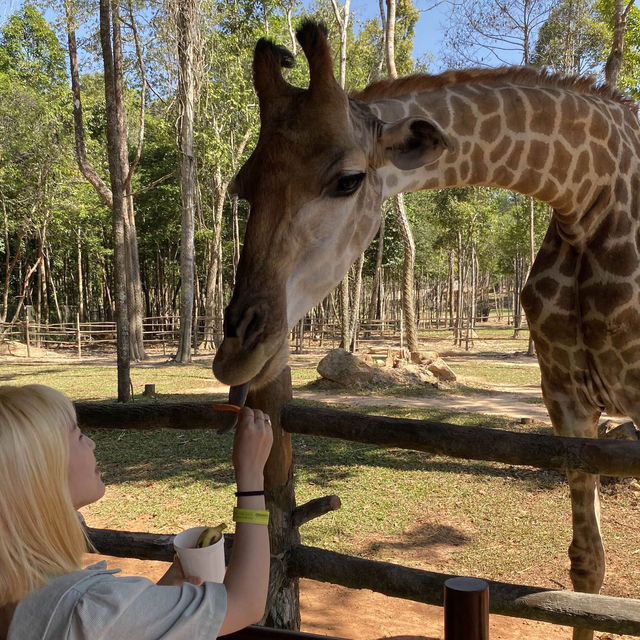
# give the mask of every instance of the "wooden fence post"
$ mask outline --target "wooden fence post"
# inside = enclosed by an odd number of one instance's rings
[[[76,315],[76,333],[77,349],[77,353],[79,359],[82,355],[81,338],[80,319],[80,315],[78,312]]]
[[[292,399],[291,371],[287,366],[279,377],[261,389],[249,392],[246,405],[252,408],[259,408],[270,416],[274,435],[273,447],[265,468],[265,488],[267,508],[270,512],[269,535],[272,556],[286,556],[289,549],[300,543],[299,531],[292,519],[295,506],[291,435],[282,429],[282,412],[284,405]],[[281,629],[300,630],[299,588],[298,579],[288,577],[285,571],[274,573],[272,567],[265,618],[261,621],[264,625]]]
[[[489,588],[487,582],[477,578],[457,577],[446,580],[444,586],[444,634],[445,640],[489,640]]]
[[[30,358],[30,349],[29,320],[29,316],[28,311],[25,316],[25,338],[26,346],[27,358]]]

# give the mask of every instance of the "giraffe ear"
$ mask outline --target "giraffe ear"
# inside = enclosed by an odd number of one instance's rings
[[[421,117],[411,117],[392,123],[384,124],[378,142],[382,149],[383,155],[401,170],[412,170],[433,163],[447,150],[453,151],[453,144],[450,138],[434,121]]]

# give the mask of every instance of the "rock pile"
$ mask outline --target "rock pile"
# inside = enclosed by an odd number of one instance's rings
[[[437,385],[441,382],[454,382],[457,376],[436,352],[416,352],[410,355],[405,349],[395,353],[388,349],[385,354],[375,353],[358,356],[343,349],[333,349],[320,361],[317,367],[318,373],[324,378],[340,386],[361,388],[374,387],[385,387],[397,385]]]

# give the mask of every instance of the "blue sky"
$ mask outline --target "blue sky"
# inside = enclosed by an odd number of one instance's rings
[[[442,2],[434,9],[428,9],[434,4],[436,0],[414,0],[414,4],[420,12],[420,17],[417,24],[414,48],[414,57],[418,58],[425,54],[431,53],[436,59],[441,46],[440,30],[441,24],[446,17],[449,9],[447,2]],[[351,13],[363,19],[379,16],[379,0],[351,0]],[[8,16],[15,12],[22,5],[22,0],[0,0],[0,24],[4,22]]]
[[[430,53],[435,58],[433,67],[438,67],[437,62],[438,54],[441,47],[441,25],[447,18],[450,8],[447,2],[439,2],[435,8],[431,8],[437,2],[434,0],[414,0],[414,5],[420,13],[420,17],[416,26],[416,36],[414,42],[414,59]],[[379,0],[351,0],[351,13],[362,18],[379,17]]]

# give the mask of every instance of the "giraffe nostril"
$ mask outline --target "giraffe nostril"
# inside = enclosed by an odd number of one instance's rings
[[[255,345],[262,334],[265,326],[266,314],[260,309],[255,306],[248,307],[238,318],[236,322],[232,321],[228,314],[225,320],[225,336],[238,338],[245,348],[250,348]]]

